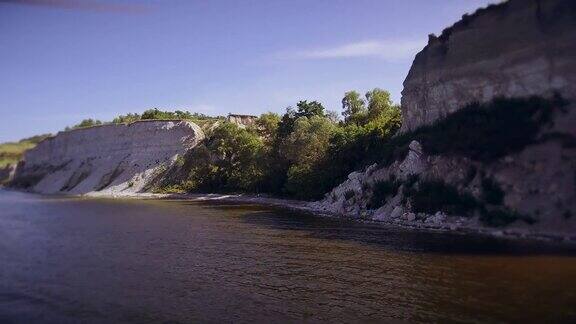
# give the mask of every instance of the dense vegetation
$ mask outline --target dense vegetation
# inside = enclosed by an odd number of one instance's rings
[[[134,113],[129,113],[125,115],[120,115],[116,117],[110,122],[105,122],[95,119],[85,119],[75,125],[64,128],[67,131],[75,129],[84,128],[108,124],[126,124],[142,120],[188,120],[196,123],[200,126],[206,126],[206,124],[213,124],[214,121],[219,120],[223,120],[223,117],[213,117],[198,113],[193,113],[186,111],[177,110],[173,112],[171,111],[164,111],[157,108],[145,110],[142,114]]]
[[[518,151],[537,140],[540,129],[548,123],[554,110],[565,106],[565,102],[560,98],[545,99],[537,97],[514,99],[497,99],[487,104],[471,104],[435,124],[422,127],[412,132],[393,136],[402,124],[399,106],[393,104],[387,91],[375,88],[363,97],[354,91],[347,92],[342,100],[343,120],[339,121],[329,114],[319,102],[300,101],[295,108],[288,108],[282,116],[272,113],[262,114],[253,127],[244,128],[223,121],[212,132],[205,143],[193,151],[170,175],[159,188],[164,191],[231,192],[244,192],[267,193],[303,199],[317,199],[343,181],[350,172],[361,169],[372,163],[388,165],[407,156],[409,142],[418,139],[426,153],[466,157],[485,163],[489,163],[507,154]],[[456,197],[459,193],[433,183],[430,190],[426,186],[411,193],[417,205],[427,210],[431,203],[441,204],[445,201],[465,201],[466,197]],[[379,183],[371,205],[378,205],[397,189],[398,183]],[[503,194],[487,179],[483,184],[487,202],[497,204],[501,202]],[[432,191],[443,197],[427,201],[424,193]],[[458,204],[448,209],[460,208]]]
[[[99,120],[93,119],[84,119],[79,123],[70,127],[71,126],[66,127],[65,130],[66,131],[72,130],[75,129],[90,127],[101,125],[103,124],[103,122]]]
[[[390,179],[386,180],[382,180],[374,184],[372,191],[372,195],[370,200],[367,205],[367,209],[376,209],[384,205],[390,197],[396,195],[402,183],[394,177],[392,175]]]
[[[542,128],[550,124],[552,116],[556,111],[563,111],[568,103],[558,95],[550,99],[534,96],[526,98],[497,98],[490,102],[482,104],[473,103],[461,109],[431,125],[421,127],[413,131],[397,136],[383,144],[376,158],[383,163],[388,164],[404,156],[408,151],[408,145],[413,140],[420,142],[425,152],[432,155],[438,154],[450,156],[459,156],[486,163],[494,161],[508,154],[520,151],[527,146],[543,139],[538,137]],[[557,134],[556,139],[560,140],[566,145],[573,143],[573,138],[566,138],[568,134]]]
[[[317,199],[344,179],[352,171],[372,160],[373,153],[394,135],[401,125],[401,113],[398,105],[394,105],[388,92],[380,89],[373,89],[362,98],[356,91],[347,92],[342,101],[344,120],[340,120],[317,101],[299,101],[295,108],[289,107],[282,116],[272,113],[261,114],[254,127],[243,128],[227,122],[222,122],[213,130],[204,144],[198,147],[178,165],[179,170],[172,170],[169,174],[178,176],[178,181],[171,177],[165,180],[162,191],[237,192],[267,193],[305,199]]]
[[[155,108],[144,111],[142,114],[133,113],[129,113],[125,115],[121,115],[113,119],[112,123],[129,123],[141,120],[187,120],[192,121],[202,126],[209,121],[220,120],[224,118],[220,117],[214,117],[208,116],[204,114],[198,113],[194,113],[187,111],[177,110],[173,112],[169,111],[163,111]]]

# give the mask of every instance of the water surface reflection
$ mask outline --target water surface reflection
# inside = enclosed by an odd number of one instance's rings
[[[368,224],[322,218],[254,206],[200,204],[181,201],[133,201],[55,198],[0,191],[0,322],[164,322],[169,322],[338,321],[355,322],[376,320],[422,322],[572,321],[576,319],[576,261],[573,250],[528,243],[517,243],[480,237],[400,230]]]

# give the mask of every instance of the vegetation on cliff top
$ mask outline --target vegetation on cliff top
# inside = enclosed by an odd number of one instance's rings
[[[216,117],[208,116],[204,114],[200,113],[179,110],[173,111],[164,111],[157,108],[145,110],[142,114],[133,113],[129,113],[125,115],[120,115],[114,118],[112,122],[117,124],[122,123],[129,123],[141,120],[186,120],[191,121],[197,123],[200,127],[204,126],[208,122],[212,122],[216,120],[222,120],[224,117]]]
[[[145,110],[142,114],[134,113],[130,113],[123,115],[116,116],[111,122],[103,122],[99,120],[90,118],[82,120],[81,122],[75,125],[66,127],[65,131],[108,124],[127,124],[142,120],[186,120],[191,121],[199,125],[200,127],[205,128],[213,125],[215,121],[225,119],[222,117],[215,117],[209,116],[199,113],[192,113],[188,111],[177,110],[175,111],[164,111],[157,108]]]
[[[99,120],[93,119],[89,118],[91,119],[85,119],[83,120],[79,123],[75,125],[66,127],[65,130],[65,131],[69,131],[75,129],[91,127],[101,125],[103,124],[103,122]]]

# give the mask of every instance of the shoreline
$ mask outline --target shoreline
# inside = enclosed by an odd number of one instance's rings
[[[448,222],[437,224],[414,223],[403,220],[384,221],[354,217],[319,209],[311,206],[312,202],[246,194],[205,194],[183,193],[164,194],[156,193],[106,193],[96,192],[75,195],[61,194],[46,194],[20,190],[0,185],[0,190],[19,192],[48,196],[57,196],[74,198],[117,199],[150,200],[165,200],[186,201],[202,203],[226,203],[249,204],[282,209],[299,212],[318,217],[325,217],[335,219],[343,219],[361,223],[389,226],[408,231],[422,231],[442,233],[452,233],[464,235],[478,235],[501,239],[518,241],[522,240],[576,246],[576,234],[570,234],[547,232],[539,232],[518,228],[504,229],[470,226]]]
[[[304,213],[315,216],[351,220],[357,222],[390,226],[407,230],[414,230],[453,233],[465,235],[479,235],[502,239],[539,241],[572,245],[576,244],[576,234],[569,234],[546,232],[537,232],[525,229],[514,228],[510,229],[501,229],[460,225],[449,222],[438,224],[413,223],[401,220],[390,222],[371,219],[365,219],[343,215],[313,207],[308,201],[286,199],[246,194],[204,194],[182,193],[169,194],[147,193],[130,193],[112,194],[90,193],[81,195],[69,195],[75,197],[119,199],[160,200],[177,200],[197,202],[252,204],[263,206],[279,208]]]

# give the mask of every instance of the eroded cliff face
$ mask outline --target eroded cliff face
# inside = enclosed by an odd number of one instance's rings
[[[64,132],[40,142],[35,148],[25,153],[24,159],[18,166],[11,186],[23,188],[40,193],[52,193],[85,194],[90,193],[115,194],[141,192],[155,175],[166,170],[175,160],[204,139],[204,133],[196,124],[184,121],[141,121],[126,125],[122,124],[106,125]]]
[[[511,0],[479,11],[445,30],[440,37],[430,37],[429,43],[416,57],[404,84],[402,95],[403,127],[396,139],[406,139],[403,154],[391,163],[383,162],[351,174],[346,181],[326,195],[324,199],[312,204],[316,209],[349,216],[413,226],[480,229],[490,231],[515,231],[519,233],[549,235],[576,240],[576,0]]]
[[[576,0],[511,0],[504,3],[479,10],[444,31],[440,37],[430,36],[428,45],[417,55],[405,81],[401,99],[403,119],[402,131],[408,131],[431,123],[473,102],[487,102],[498,96],[509,97],[523,97],[533,95],[549,96],[556,91],[566,98],[576,98]]]

